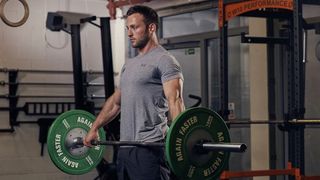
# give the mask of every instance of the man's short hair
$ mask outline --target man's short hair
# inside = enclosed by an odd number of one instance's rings
[[[131,7],[130,7],[128,11],[127,12],[126,17],[127,17],[135,13],[138,13],[144,16],[144,22],[147,26],[148,25],[153,23],[156,24],[157,30],[158,28],[159,21],[157,12],[153,9],[147,6],[140,5],[136,5]]]

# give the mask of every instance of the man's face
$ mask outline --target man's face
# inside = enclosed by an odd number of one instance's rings
[[[150,34],[146,25],[144,22],[144,16],[138,13],[135,13],[127,17],[127,24],[128,36],[131,42],[133,48],[136,48],[141,49],[145,47],[147,43],[150,39]]]

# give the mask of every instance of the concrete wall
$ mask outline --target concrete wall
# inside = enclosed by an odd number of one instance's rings
[[[266,44],[249,44],[249,60],[250,83],[250,119],[255,120],[261,120],[268,119],[268,102],[267,67],[267,63]],[[269,169],[269,129],[268,125],[263,125],[251,124],[250,127],[251,137],[250,135],[251,143],[251,170]],[[249,18],[249,35],[251,36],[266,37],[266,20],[259,18]],[[270,179],[267,177],[256,177],[253,179]]]
[[[319,77],[320,61],[316,57],[316,53],[320,53],[318,48],[318,52],[316,52],[317,43],[320,43],[320,34],[315,34],[315,30],[309,30],[307,37],[307,46],[306,69],[306,84],[305,93],[306,93],[305,100],[305,106],[306,110],[305,117],[306,119],[313,118],[320,119],[320,98],[318,98],[320,89],[320,75]],[[319,176],[320,174],[317,165],[319,164],[320,148],[316,145],[318,141],[319,133],[319,125],[308,125],[305,131],[305,161],[306,175],[311,176]],[[303,13],[304,17],[315,17],[319,16],[320,6],[313,6],[307,5],[309,6],[304,6]]]

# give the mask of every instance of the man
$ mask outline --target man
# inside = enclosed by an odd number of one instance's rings
[[[121,112],[120,130],[120,141],[162,142],[164,141],[166,133],[168,129],[168,121],[175,119],[185,108],[182,96],[183,77],[180,66],[173,56],[161,46],[159,44],[156,33],[158,26],[158,14],[152,9],[145,6],[132,6],[127,13],[127,28],[128,36],[133,47],[137,49],[139,53],[136,57],[127,60],[121,71],[120,86],[114,93],[105,103],[102,110],[97,117],[90,130],[84,140],[85,146],[91,146],[90,141],[96,139],[98,129],[109,123],[112,120]],[[117,163],[117,173],[119,179],[143,180],[164,179],[169,179],[169,170],[165,167],[164,152],[164,148],[146,147],[123,146],[119,148]]]

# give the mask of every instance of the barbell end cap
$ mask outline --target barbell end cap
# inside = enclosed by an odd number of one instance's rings
[[[240,151],[238,152],[245,152],[247,149],[247,145],[245,144],[240,144]]]

